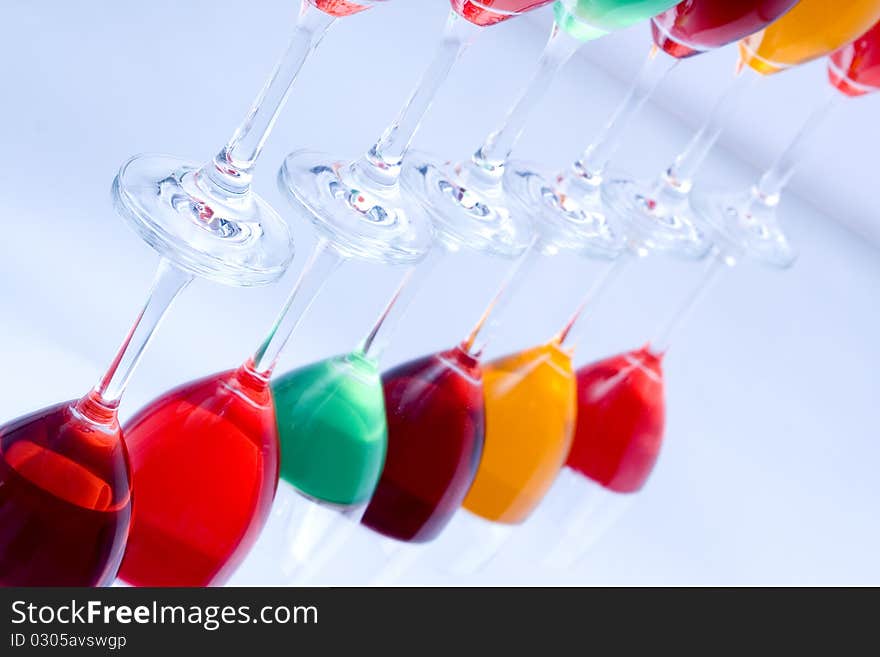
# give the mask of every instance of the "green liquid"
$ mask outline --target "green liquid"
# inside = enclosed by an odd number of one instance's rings
[[[384,466],[387,443],[387,428],[383,390],[377,364],[360,353],[354,353],[318,362],[293,371],[273,381],[272,387],[281,452],[280,476],[305,494],[316,499],[340,505],[353,505],[367,501],[372,494]]]
[[[557,25],[576,38],[585,41],[592,40],[650,18],[677,4],[677,0],[558,0],[554,6]]]

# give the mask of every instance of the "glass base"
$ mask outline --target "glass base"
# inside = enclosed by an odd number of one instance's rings
[[[776,205],[761,198],[752,190],[737,194],[707,193],[692,194],[691,207],[698,219],[722,250],[735,257],[745,257],[775,268],[789,268],[798,256],[778,223]]]
[[[279,188],[293,204],[306,210],[315,228],[343,254],[361,259],[392,264],[416,263],[428,253],[434,239],[429,219],[420,205],[403,194],[398,184],[382,184],[370,179],[359,167],[361,163],[346,163],[335,160],[330,155],[301,149],[288,155],[278,173]]]
[[[293,242],[286,224],[269,204],[251,191],[237,194],[227,192],[209,180],[199,164],[168,155],[145,154],[133,157],[122,165],[113,183],[114,204],[120,215],[162,256],[192,274],[232,286],[254,286],[272,283],[282,276],[294,255]]]
[[[624,250],[625,242],[619,231],[614,230],[607,216],[597,187],[592,190],[579,190],[564,194],[559,185],[540,175],[536,164],[514,161],[506,166],[504,185],[508,195],[522,205],[528,215],[532,217],[543,243],[561,250],[571,250],[580,252],[589,257],[614,259]]]
[[[647,249],[661,251],[687,259],[701,259],[710,253],[712,242],[700,229],[688,203],[688,195],[680,193],[668,186],[659,187],[656,182],[647,183],[633,180],[618,174],[609,176],[601,186],[601,197],[607,210],[623,227],[628,239]]]
[[[530,246],[534,238],[534,230],[528,216],[518,204],[511,204],[506,195],[501,181],[480,177],[466,165],[454,165],[421,152],[410,152],[403,166],[402,181],[407,191],[426,208],[439,239],[452,249],[464,247],[508,258],[516,258]]]

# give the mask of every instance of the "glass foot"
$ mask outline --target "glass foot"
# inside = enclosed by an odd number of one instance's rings
[[[422,207],[415,201],[402,194],[399,184],[382,184],[372,180],[359,168],[359,163],[346,163],[335,160],[327,154],[303,150],[288,154],[278,174],[279,187],[292,203],[306,210],[315,228],[322,234],[340,251],[349,256],[385,263],[413,263],[422,259],[430,249],[433,239],[431,224]]]
[[[692,210],[707,232],[723,250],[735,256],[749,258],[774,268],[789,268],[797,258],[796,251],[788,241],[777,220],[776,206],[765,202],[751,190],[739,194],[693,193],[691,200]]]
[[[712,242],[700,229],[688,203],[688,196],[671,190],[661,189],[658,194],[658,184],[632,180],[618,174],[609,176],[601,186],[601,197],[607,210],[622,226],[628,238],[651,250],[657,250],[688,259],[700,259],[707,256],[712,247]]]
[[[427,210],[439,239],[453,249],[464,247],[508,258],[519,257],[531,244],[535,235],[531,222],[524,210],[506,197],[501,181],[477,180],[476,174],[463,165],[455,165],[437,159],[426,153],[411,152],[403,166],[402,180],[404,186]]]
[[[113,196],[116,209],[150,246],[179,267],[192,273],[227,285],[252,286],[269,284],[280,278],[293,258],[293,242],[286,223],[268,203],[253,192],[231,193],[219,187],[208,178],[201,165],[173,156],[148,154],[133,157],[122,165],[113,183]]]
[[[535,227],[545,244],[563,250],[578,251],[589,257],[614,259],[623,251],[625,244],[622,234],[614,229],[607,216],[597,188],[592,194],[564,193],[556,181],[550,181],[539,173],[537,165],[515,161],[507,165],[503,184],[509,196],[522,206],[528,215],[534,218]]]

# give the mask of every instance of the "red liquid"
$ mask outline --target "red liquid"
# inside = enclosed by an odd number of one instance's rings
[[[126,437],[131,459],[135,497],[131,531],[120,575],[128,583],[140,586],[203,586],[220,584],[235,570],[254,542],[266,519],[278,479],[278,444],[272,400],[267,381],[245,368],[208,377],[171,391],[138,413],[126,427]]]
[[[382,534],[402,541],[427,542],[440,533],[461,504],[473,480],[481,454],[484,435],[484,408],[480,364],[458,348],[447,352],[422,358],[400,366],[386,373],[383,378],[388,428],[388,448],[385,466],[378,485],[362,519],[364,525]]]
[[[664,390],[661,359],[646,347],[640,350],[612,357],[581,369],[577,372],[578,400],[577,423],[574,442],[566,464],[608,489],[622,494],[640,491],[654,468],[662,442],[665,419]]]
[[[536,9],[549,3],[554,0],[451,0],[453,10],[470,22],[480,26],[489,26],[511,18],[516,15]]]
[[[78,402],[67,402],[16,420],[0,429],[0,586],[93,586],[110,584],[115,577],[122,557],[131,516],[130,487],[127,453],[118,426],[111,414],[106,425],[89,422],[72,409]]]
[[[652,33],[655,44],[674,57],[681,58],[689,57],[708,50],[722,47],[758,32],[781,16],[796,4],[797,0],[685,0],[674,7],[652,19]]]
[[[310,4],[330,15],[338,17],[345,17],[363,11],[370,7],[362,4],[345,0],[309,0]]]
[[[850,44],[833,53],[829,65],[829,76],[832,83],[842,92],[850,96],[858,96],[877,91],[880,87],[880,21],[865,34]]]

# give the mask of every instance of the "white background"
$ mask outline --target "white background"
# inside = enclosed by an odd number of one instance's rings
[[[654,475],[638,501],[575,572],[562,575],[535,567],[513,549],[479,576],[457,582],[618,584],[879,583],[878,398],[880,253],[865,235],[880,233],[875,200],[878,98],[847,102],[817,135],[815,152],[783,203],[782,216],[802,254],[796,268],[783,274],[744,264],[721,280],[681,332],[667,362],[669,422],[664,452]],[[139,2],[6,0],[0,44],[5,98],[1,105],[0,232],[0,417],[5,419],[86,391],[113,354],[148,289],[157,258],[112,212],[108,191],[117,166],[135,151],[169,152],[203,160],[227,139],[286,42],[295,12],[293,0],[204,0]],[[429,58],[448,7],[443,0],[401,0],[337,24],[301,77],[258,171],[257,188],[290,218],[300,249],[295,265],[279,286],[239,291],[197,281],[171,312],[124,400],[124,416],[172,385],[239,363],[256,347],[293,282],[313,241],[306,223],[287,208],[274,187],[274,174],[286,151],[305,146],[353,156],[369,144],[392,118]],[[416,141],[454,158],[468,155],[497,123],[528,75],[549,29],[550,14],[545,11],[485,31],[442,92]],[[615,106],[650,44],[646,25],[586,46],[552,90],[524,137],[519,154],[558,169],[576,156]],[[705,186],[745,186],[771,160],[826,91],[824,64],[816,63],[766,81],[746,98],[701,178]],[[629,136],[618,163],[640,174],[656,174],[681,147],[731,75],[736,51],[728,49],[687,62],[673,74]],[[504,271],[505,264],[464,255],[442,264],[413,305],[387,355],[386,366],[454,343],[475,320]],[[699,266],[656,259],[632,267],[595,309],[593,324],[580,352],[581,362],[642,344],[700,277]],[[348,349],[365,333],[400,272],[350,264],[333,279],[284,356],[283,369]],[[597,270],[592,264],[560,258],[545,263],[523,291],[492,353],[525,347],[555,332]],[[445,581],[425,569],[415,569],[407,581]]]

